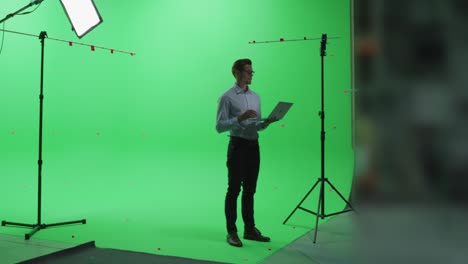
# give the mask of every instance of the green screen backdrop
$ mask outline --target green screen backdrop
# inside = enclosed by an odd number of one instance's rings
[[[273,1],[261,0],[216,1],[212,0],[165,0],[115,1],[94,0],[105,22],[80,40],[76,37],[59,1],[44,1],[33,14],[15,17],[5,22],[4,29],[36,35],[45,30],[50,38],[69,40],[75,44],[45,39],[42,217],[43,224],[87,218],[87,224],[52,228],[40,231],[31,238],[77,243],[96,240],[97,246],[234,263],[257,263],[315,227],[315,216],[298,210],[285,226],[281,224],[320,176],[320,57],[320,40],[248,45],[249,41],[307,38],[320,38],[322,33],[341,38],[329,40],[325,59],[326,175],[345,197],[349,195],[353,172],[353,156],[351,140],[351,97],[346,91],[351,87],[350,10],[349,1],[289,0]],[[0,32],[4,42],[0,58],[0,178],[0,220],[35,224],[37,220],[37,179],[40,59],[40,40],[36,37]],[[226,157],[228,133],[219,134],[214,130],[218,97],[235,83],[230,66],[239,58],[252,58],[255,74],[251,88],[262,96],[262,114],[267,115],[280,100],[295,103],[287,116],[260,133],[262,159],[256,199],[256,221],[259,228],[273,239],[271,243],[244,242],[243,249],[230,247],[225,241],[224,198],[227,187]],[[341,211],[346,204],[327,187],[326,192],[326,213]],[[22,7],[25,1],[13,0],[1,4],[0,13],[2,17]],[[317,208],[318,192],[318,187],[303,204],[314,212]],[[22,236],[28,229],[0,226],[0,233]],[[81,45],[76,42],[131,52],[134,56]],[[238,228],[243,231],[242,220],[238,218]]]

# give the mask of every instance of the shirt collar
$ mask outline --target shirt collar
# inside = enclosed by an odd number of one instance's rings
[[[237,94],[244,93],[250,93],[250,89],[247,85],[248,89],[245,91],[236,84],[234,84],[234,88]]]

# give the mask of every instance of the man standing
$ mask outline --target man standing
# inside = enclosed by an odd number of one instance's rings
[[[264,242],[270,241],[270,238],[262,235],[255,225],[254,214],[254,197],[260,164],[260,154],[258,140],[258,131],[265,129],[269,124],[278,120],[267,120],[261,123],[261,118],[260,97],[249,88],[254,72],[252,68],[252,63],[250,59],[241,59],[234,62],[232,69],[232,73],[236,80],[235,85],[227,91],[220,97],[217,114],[216,130],[220,133],[230,130],[230,140],[228,148],[227,160],[228,174],[228,189],[225,200],[225,212],[227,228],[227,241],[231,246],[241,247],[242,243],[237,234],[236,220],[237,218],[237,200],[242,185],[242,216],[244,223],[244,239],[254,240]]]

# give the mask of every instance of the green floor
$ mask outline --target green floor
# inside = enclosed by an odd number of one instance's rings
[[[262,165],[256,198],[256,218],[258,227],[266,234],[272,237],[272,243],[245,241],[242,249],[230,247],[225,241],[223,203],[226,187],[226,172],[224,157],[205,156],[195,153],[158,155],[149,153],[130,154],[126,153],[119,154],[94,150],[93,154],[85,151],[73,153],[45,155],[43,171],[43,207],[42,222],[46,224],[83,219],[87,219],[87,224],[51,228],[38,232],[32,238],[71,243],[82,243],[94,240],[98,247],[111,248],[232,263],[257,263],[301,236],[315,226],[315,216],[298,210],[285,226],[281,223],[307,192],[317,178],[312,172],[320,173],[319,167],[312,165],[305,155],[302,159],[283,158],[265,153],[262,157]],[[0,168],[3,179],[0,200],[5,201],[0,204],[0,220],[35,224],[37,220],[37,168],[34,163],[34,153],[23,155],[11,155],[4,159],[5,165]],[[341,162],[335,169],[329,169],[329,179],[347,198],[352,172],[352,158]],[[334,192],[327,189],[327,212],[342,210],[343,203]],[[0,233],[22,236],[29,229],[12,227],[0,227]],[[316,212],[318,188],[303,205]],[[242,222],[238,221],[238,227],[242,232]]]

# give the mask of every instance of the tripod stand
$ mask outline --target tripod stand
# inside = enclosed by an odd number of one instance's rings
[[[39,36],[41,43],[41,66],[40,89],[40,97],[39,95],[40,103],[39,126],[39,148],[38,171],[38,209],[37,224],[29,224],[10,222],[6,221],[2,221],[1,226],[13,226],[28,227],[33,229],[29,233],[25,234],[25,239],[28,240],[37,232],[41,230],[49,227],[80,223],[87,224],[85,219],[80,220],[49,224],[45,224],[41,223],[41,214],[42,174],[42,166],[43,162],[42,157],[42,142],[43,104],[43,100],[44,96],[43,93],[44,59],[44,40],[47,36],[46,32],[42,31]]]
[[[284,225],[296,211],[298,208],[309,213],[316,215],[316,222],[314,238],[314,244],[316,241],[318,226],[319,217],[323,219],[327,217],[347,212],[354,210],[352,206],[325,176],[325,122],[324,99],[324,58],[326,55],[327,34],[322,34],[321,47],[320,53],[321,57],[321,110],[319,113],[321,120],[321,176],[296,207],[290,214],[283,223]],[[326,182],[341,198],[351,209],[346,209],[342,211],[330,214],[325,214],[325,193],[324,191],[325,185]],[[314,189],[320,183],[320,190],[317,213],[316,213],[301,206],[302,204]]]

